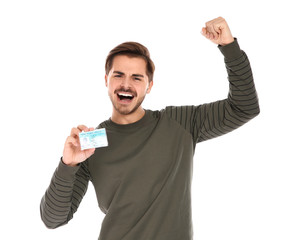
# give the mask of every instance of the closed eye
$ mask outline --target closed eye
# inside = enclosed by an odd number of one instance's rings
[[[131,76],[133,76],[135,80],[140,81],[145,77],[141,74],[134,74]]]
[[[124,73],[119,71],[115,71],[112,73],[114,73],[113,77],[119,78],[124,76]]]

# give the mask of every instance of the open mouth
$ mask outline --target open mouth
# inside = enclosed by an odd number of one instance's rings
[[[131,94],[127,93],[117,93],[117,95],[119,99],[119,100],[124,101],[130,101],[135,97]]]

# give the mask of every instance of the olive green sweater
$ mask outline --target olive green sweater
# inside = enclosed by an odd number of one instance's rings
[[[90,158],[76,167],[69,167],[60,162],[54,174],[50,185],[42,199],[40,207],[42,219],[47,227],[55,228],[65,224],[73,217],[87,189],[90,180],[94,186],[99,206],[105,214],[99,239],[108,240],[191,240],[193,236],[191,210],[191,196],[192,162],[196,143],[225,134],[241,126],[259,113],[259,105],[249,62],[245,53],[241,51],[236,40],[231,44],[219,48],[225,57],[225,62],[228,73],[230,90],[227,99],[207,104],[196,106],[167,107],[160,111],[154,111],[146,110],[145,116],[136,123],[125,125],[119,125],[109,120],[100,124],[97,128],[106,128],[109,146],[104,148],[98,148]]]

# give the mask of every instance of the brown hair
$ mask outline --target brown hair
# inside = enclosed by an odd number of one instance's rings
[[[108,75],[112,67],[114,57],[118,55],[125,55],[129,57],[139,57],[143,58],[146,62],[146,73],[150,83],[153,79],[153,76],[155,68],[155,66],[150,57],[150,54],[147,48],[141,44],[136,42],[125,42],[121,44],[120,44],[110,51],[106,59],[105,68],[106,75]]]

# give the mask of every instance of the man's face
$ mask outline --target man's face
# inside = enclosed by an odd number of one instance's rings
[[[118,56],[114,57],[112,67],[108,75],[105,75],[105,81],[108,88],[108,93],[113,105],[115,112],[116,110],[119,114],[126,115],[133,113],[140,108],[146,94],[150,92],[153,84],[152,80],[149,84],[148,76],[146,74],[146,62],[143,58],[135,57],[130,57],[123,55]]]

